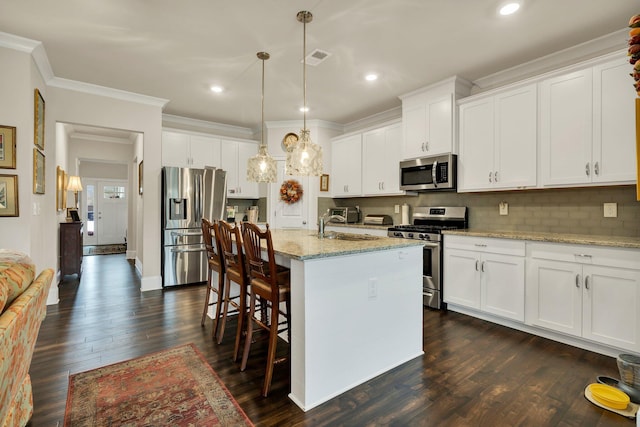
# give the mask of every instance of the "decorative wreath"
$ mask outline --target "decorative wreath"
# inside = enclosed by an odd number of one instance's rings
[[[293,204],[299,201],[303,194],[303,190],[302,186],[298,181],[294,180],[285,180],[281,186],[280,191],[280,197],[285,203],[289,204]]]

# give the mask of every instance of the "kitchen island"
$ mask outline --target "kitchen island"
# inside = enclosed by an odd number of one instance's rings
[[[338,238],[319,239],[312,230],[272,230],[274,249],[278,263],[291,268],[291,398],[302,410],[308,410],[368,380],[423,354],[422,325],[422,243],[406,239],[338,234]]]

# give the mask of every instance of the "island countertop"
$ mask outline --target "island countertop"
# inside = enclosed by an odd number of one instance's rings
[[[473,237],[484,237],[510,239],[545,242],[560,243],[603,246],[640,249],[640,237],[619,236],[589,235],[561,233],[525,231],[506,231],[471,229],[466,229],[464,230],[445,230],[442,234],[449,235],[459,235]]]
[[[331,257],[360,253],[415,246],[423,246],[422,242],[414,240],[374,236],[367,236],[339,233],[348,237],[353,236],[358,240],[347,240],[332,238],[318,238],[316,230],[304,229],[271,229],[274,251],[278,255],[288,258],[302,260],[318,258]]]

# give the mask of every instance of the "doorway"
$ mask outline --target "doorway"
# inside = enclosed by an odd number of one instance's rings
[[[277,160],[277,178],[276,183],[270,185],[270,210],[273,215],[270,226],[272,228],[307,228],[309,205],[308,201],[309,197],[309,177],[285,175],[285,160]],[[295,180],[302,185],[303,195],[298,202],[289,204],[283,201],[280,196],[280,189],[283,182],[289,180]]]
[[[122,244],[126,243],[127,227],[127,205],[129,196],[128,191],[129,186],[127,180],[102,180],[83,178],[86,189],[83,193],[82,204],[83,221],[86,225],[84,241],[84,246],[93,245]]]

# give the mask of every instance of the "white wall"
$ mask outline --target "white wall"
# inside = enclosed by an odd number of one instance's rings
[[[81,161],[79,168],[79,176],[81,177],[122,180],[129,180],[129,162],[124,164],[116,163],[93,161]]]

